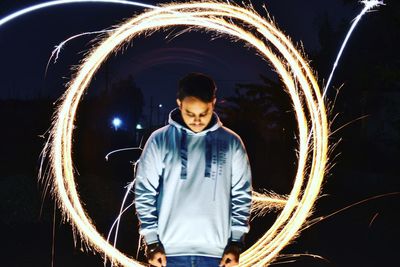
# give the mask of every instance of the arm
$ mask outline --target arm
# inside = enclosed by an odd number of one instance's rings
[[[135,203],[137,215],[140,223],[140,234],[144,237],[146,244],[150,244],[158,242],[158,222],[157,199],[159,183],[159,178],[162,172],[162,164],[160,150],[153,135],[152,134],[147,142],[142,153],[139,161],[136,175],[135,190]]]
[[[251,203],[252,200],[251,195],[252,190],[251,181],[251,171],[249,162],[246,151],[243,144],[239,138],[235,148],[232,161],[232,177],[231,200],[232,212],[231,239],[228,243],[224,251],[220,265],[226,267],[236,266],[239,262],[239,258],[244,246],[244,236],[249,230],[249,222]]]
[[[232,210],[231,241],[238,242],[243,241],[243,237],[250,230],[249,221],[252,197],[251,172],[249,160],[244,146],[240,139],[238,140],[236,147],[236,151],[234,151],[232,163],[232,187],[231,191],[232,201]]]
[[[136,210],[140,223],[140,234],[145,237],[146,249],[145,254],[151,266],[166,266],[166,257],[164,249],[161,243],[158,239],[158,221],[157,200],[159,181],[162,171],[162,163],[160,149],[153,135],[152,134],[147,142],[141,155],[138,165],[135,184],[135,202]]]

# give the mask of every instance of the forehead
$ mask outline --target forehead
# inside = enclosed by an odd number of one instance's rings
[[[213,109],[213,103],[211,102],[206,103],[197,98],[193,97],[186,97],[181,101],[182,105],[182,109],[187,112],[194,113],[203,113]]]

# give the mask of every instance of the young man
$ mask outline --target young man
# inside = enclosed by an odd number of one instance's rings
[[[146,244],[146,255],[151,266],[186,266],[223,266],[228,267],[237,265],[243,245],[243,237],[249,230],[249,221],[251,201],[251,171],[246,151],[240,137],[230,130],[223,126],[214,110],[216,99],[216,87],[214,81],[206,75],[198,73],[191,73],[180,80],[177,98],[178,107],[169,114],[169,124],[153,132],[146,143],[137,167],[135,190],[135,205],[140,224],[140,234],[144,237]]]

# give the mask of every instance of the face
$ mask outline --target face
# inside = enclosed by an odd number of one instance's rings
[[[184,121],[190,130],[197,133],[203,131],[207,126],[211,120],[213,112],[216,99],[215,98],[212,102],[206,103],[195,97],[186,97],[181,101],[177,98],[177,103],[179,107]]]

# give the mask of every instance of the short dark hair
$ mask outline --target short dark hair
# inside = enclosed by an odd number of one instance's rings
[[[206,75],[201,73],[194,72],[188,74],[179,81],[177,96],[178,99],[182,101],[186,97],[191,97],[189,96],[195,97],[206,103],[212,102],[216,97],[216,92],[217,88],[213,79]]]

